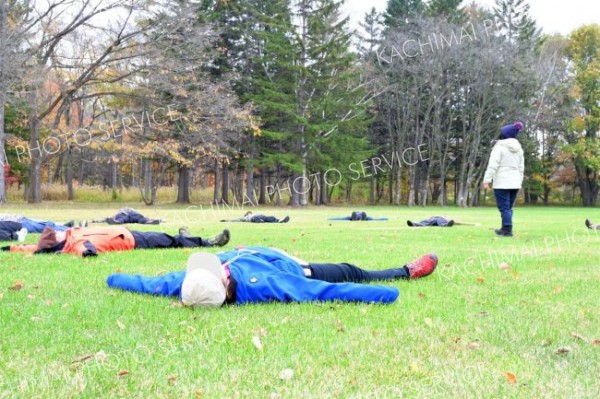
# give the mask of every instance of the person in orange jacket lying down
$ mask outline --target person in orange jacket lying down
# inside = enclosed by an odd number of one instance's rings
[[[12,245],[0,248],[4,251],[16,252],[51,253],[72,253],[83,257],[96,255],[103,252],[124,251],[139,249],[172,248],[224,246],[229,242],[230,234],[227,229],[212,239],[203,239],[199,237],[194,237],[184,228],[180,229],[178,235],[173,236],[158,232],[143,232],[133,231],[121,226],[108,226],[106,227],[75,227],[62,232],[55,231],[50,228],[44,229],[37,244],[33,245]]]

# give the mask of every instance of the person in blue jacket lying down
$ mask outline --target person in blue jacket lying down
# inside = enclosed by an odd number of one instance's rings
[[[249,247],[221,253],[216,255],[207,253],[194,253],[188,259],[186,271],[174,272],[155,277],[117,273],[109,276],[106,281],[109,287],[140,293],[179,297],[186,306],[220,306],[224,304],[239,304],[265,302],[284,302],[341,301],[375,303],[392,303],[399,297],[399,290],[395,287],[376,285],[360,284],[380,280],[415,279],[429,275],[435,270],[438,260],[435,254],[428,254],[402,267],[376,271],[368,271],[347,263],[333,264],[308,263],[277,249],[260,247]]]

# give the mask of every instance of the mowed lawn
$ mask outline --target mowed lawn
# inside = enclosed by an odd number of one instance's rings
[[[173,298],[144,296],[107,289],[106,276],[116,271],[154,275],[182,269],[191,250],[153,250],[105,254],[83,260],[71,255],[29,255],[0,252],[0,398],[136,397],[145,398],[598,398],[600,390],[600,233],[584,229],[584,218],[600,219],[599,209],[545,208],[516,208],[515,213],[515,239],[496,238],[491,229],[500,223],[496,208],[462,209],[365,207],[369,215],[390,217],[388,222],[328,222],[327,217],[348,215],[352,208],[253,209],[280,217],[290,214],[291,223],[276,225],[218,223],[219,218],[239,217],[247,210],[174,207],[137,208],[149,216],[166,218],[169,222],[160,226],[131,226],[143,230],[160,229],[174,234],[181,225],[206,238],[228,226],[233,236],[226,250],[241,245],[277,246],[311,262],[350,262],[372,270],[398,266],[427,252],[436,252],[440,259],[437,271],[425,280],[385,282],[401,289],[400,299],[392,305],[333,303],[289,304],[264,304],[207,309],[184,308]],[[17,205],[0,208],[2,212],[22,213],[30,217],[59,220],[96,218],[113,214],[118,205],[53,204],[37,207]],[[410,229],[405,219],[416,220],[440,213],[462,221],[482,224],[478,227]],[[26,242],[35,243],[37,236],[29,235]]]

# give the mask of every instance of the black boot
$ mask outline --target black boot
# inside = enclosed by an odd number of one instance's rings
[[[219,234],[213,238],[207,240],[203,240],[203,246],[205,247],[220,246],[218,247],[223,246],[227,244],[229,242],[230,238],[230,233],[228,229],[224,229],[222,233]]]
[[[495,232],[498,236],[508,237],[512,237],[513,235],[512,230],[512,226],[509,226],[503,225],[501,229],[496,229]]]

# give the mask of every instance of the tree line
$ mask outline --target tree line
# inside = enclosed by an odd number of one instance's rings
[[[481,179],[500,126],[521,119],[526,127],[519,137],[526,152],[525,203],[555,203],[568,188],[577,191],[581,205],[592,206],[598,199],[600,167],[600,145],[597,135],[600,118],[600,26],[582,26],[566,37],[544,35],[530,16],[527,0],[497,0],[491,10],[457,0],[389,0],[385,12],[369,11],[356,30],[351,29],[343,0],[130,1],[88,0],[75,4],[67,0],[50,0],[41,6],[30,0],[0,0],[0,150],[0,164],[9,164],[30,203],[42,201],[43,181],[65,184],[71,200],[79,184],[103,185],[116,191],[125,186],[139,187],[142,200],[152,205],[161,186],[178,186],[177,202],[189,203],[191,190],[212,186],[214,203],[289,204],[293,206],[362,201],[374,204],[476,206],[482,202]],[[0,172],[0,202],[6,202],[6,176]]]

